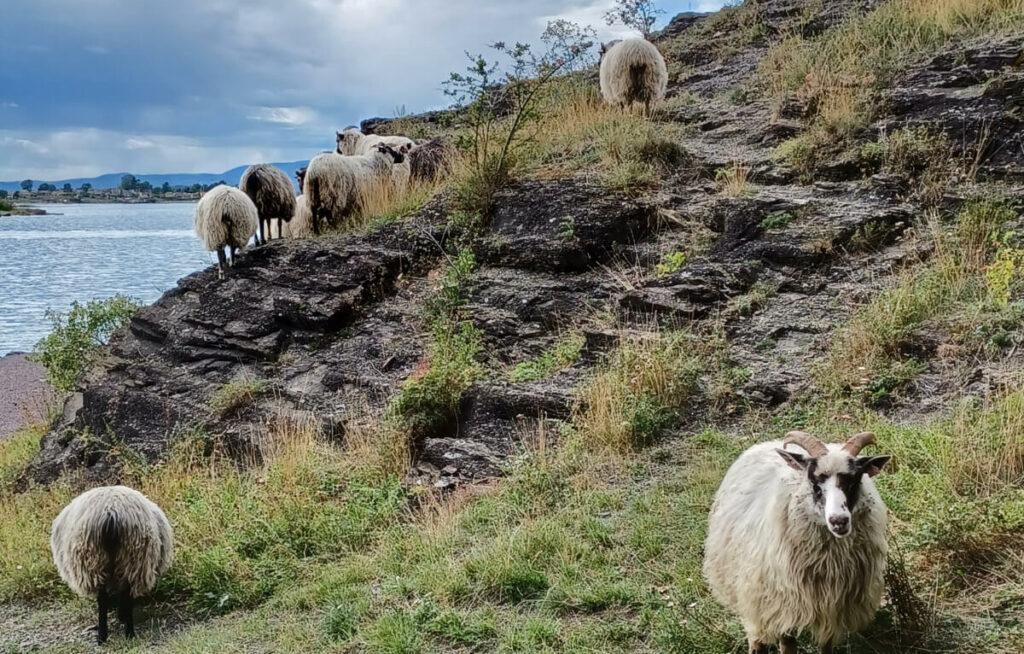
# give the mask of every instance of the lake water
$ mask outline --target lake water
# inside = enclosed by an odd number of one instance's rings
[[[63,215],[0,217],[0,356],[13,351],[30,351],[36,342],[50,331],[50,324],[43,315],[48,308],[65,311],[72,302],[104,298],[120,293],[150,304],[175,285],[177,280],[216,261],[215,253],[207,253],[193,231],[194,202],[133,205],[119,204],[39,205],[48,211]]]

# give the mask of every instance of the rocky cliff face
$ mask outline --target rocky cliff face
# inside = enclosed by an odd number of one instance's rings
[[[632,199],[610,193],[586,178],[517,181],[498,195],[495,213],[473,245],[480,267],[472,280],[467,310],[482,333],[488,358],[501,366],[535,357],[558,338],[561,331],[595,312],[618,315],[622,325],[653,320],[693,325],[718,321],[728,340],[728,359],[748,373],[731,400],[735,408],[781,405],[807,388],[810,366],[823,355],[835,327],[900,268],[928,256],[927,246],[907,237],[924,217],[911,178],[871,173],[839,156],[820,166],[827,181],[805,183],[775,156],[775,146],[799,132],[799,103],[775,117],[767,100],[731,101],[726,90],[750,78],[769,45],[810,2],[765,2],[762,32],[725,57],[720,46],[733,37],[727,25],[709,30],[706,17],[685,16],[671,22],[658,44],[686,65],[673,79],[670,96],[693,92],[698,101],[668,109],[660,119],[686,125],[685,149],[693,160],[654,192]],[[381,407],[423,363],[426,334],[422,310],[448,237],[448,204],[442,196],[410,219],[367,235],[271,243],[245,252],[222,281],[212,269],[187,278],[117,335],[101,363],[89,373],[46,438],[29,474],[42,483],[69,468],[99,477],[110,475],[109,446],[123,442],[153,461],[161,457],[174,435],[199,429],[243,449],[273,416],[294,415],[316,419],[328,436],[344,440],[347,426],[366,407]],[[947,133],[959,155],[975,152],[979,175],[1019,188],[1024,179],[1022,36],[953,46],[899,75],[885,92],[883,117],[862,132],[863,141],[908,125],[925,125]],[[414,477],[442,485],[499,475],[503,458],[517,451],[524,422],[568,416],[576,389],[616,338],[615,331],[584,325],[585,351],[577,363],[543,380],[514,384],[498,375],[474,385],[463,398],[455,423],[424,437]],[[241,375],[261,382],[260,399],[230,412],[213,410],[216,393]],[[677,250],[699,233],[711,243],[702,255],[665,274],[649,274],[665,253]],[[800,23],[807,34],[819,33],[848,13],[874,2],[832,2]],[[715,175],[744,161],[751,185],[736,198],[722,192]],[[908,400],[926,408],[950,391],[936,363],[927,392],[910,391]],[[768,288],[753,311],[728,311],[737,298]],[[999,371],[980,367],[972,377],[979,388],[998,382]],[[963,195],[954,183],[938,205],[955,209]]]

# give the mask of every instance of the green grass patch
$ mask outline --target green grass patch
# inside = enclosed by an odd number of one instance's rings
[[[583,350],[585,343],[585,337],[580,332],[572,332],[559,339],[553,344],[542,352],[536,359],[519,363],[509,374],[509,380],[516,383],[527,382],[542,379],[577,362]]]

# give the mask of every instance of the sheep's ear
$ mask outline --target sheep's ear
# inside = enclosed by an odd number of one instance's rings
[[[892,458],[888,455],[878,455],[876,456],[866,456],[855,458],[855,464],[858,470],[873,477],[880,473],[885,464]]]
[[[786,463],[790,467],[798,471],[803,471],[807,468],[808,458],[802,454],[785,450],[777,447],[776,450]]]

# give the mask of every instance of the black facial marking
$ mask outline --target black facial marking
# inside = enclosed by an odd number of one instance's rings
[[[861,487],[861,480],[864,473],[857,465],[855,459],[851,459],[849,463],[849,472],[837,474],[837,486],[846,495],[848,509],[852,512],[858,501]]]
[[[807,475],[811,485],[813,497],[816,503],[821,503],[823,500],[823,493],[820,485],[825,480],[816,474],[817,459],[809,459],[807,466]]]

